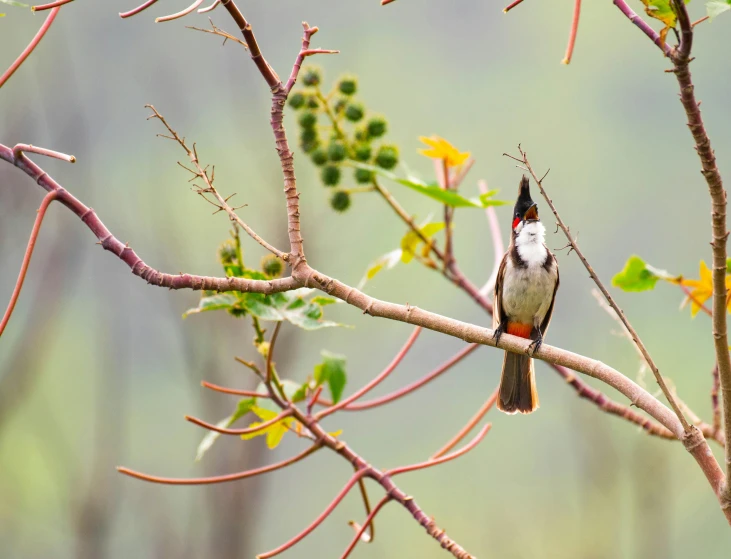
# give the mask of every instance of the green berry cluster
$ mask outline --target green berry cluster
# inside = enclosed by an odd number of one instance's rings
[[[300,74],[300,80],[303,86],[289,95],[288,105],[299,113],[297,120],[300,130],[300,146],[320,170],[320,180],[325,187],[335,188],[330,198],[330,206],[340,213],[350,208],[353,192],[369,191],[375,177],[374,171],[355,166],[351,163],[360,163],[391,170],[399,163],[399,151],[396,145],[386,144],[383,140],[388,131],[388,123],[384,116],[370,114],[365,105],[355,98],[358,91],[358,79],[352,75],[341,76],[328,94],[322,91],[322,73],[317,67],[305,67]],[[346,176],[351,176],[358,187],[346,189],[340,185]]]

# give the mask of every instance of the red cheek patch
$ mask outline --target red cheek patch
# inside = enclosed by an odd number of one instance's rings
[[[514,231],[515,230],[520,222],[521,221],[519,217],[516,217],[513,222],[513,223],[512,227]]]

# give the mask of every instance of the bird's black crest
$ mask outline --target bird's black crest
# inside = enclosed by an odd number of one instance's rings
[[[514,215],[521,217],[535,204],[530,195],[530,186],[529,179],[523,174],[519,187],[519,193],[514,210]]]

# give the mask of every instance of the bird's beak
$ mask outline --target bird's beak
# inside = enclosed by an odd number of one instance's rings
[[[537,204],[535,202],[525,213],[523,219],[523,221],[536,221],[540,218],[538,218]]]

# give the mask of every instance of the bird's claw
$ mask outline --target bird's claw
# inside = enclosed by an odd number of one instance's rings
[[[529,345],[527,349],[527,351],[530,355],[534,355],[539,349],[543,342],[541,337],[532,341]]]

